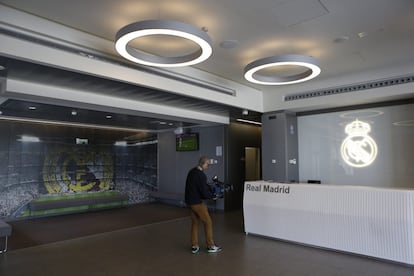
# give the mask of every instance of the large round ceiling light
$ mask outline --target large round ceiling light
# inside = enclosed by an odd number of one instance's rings
[[[318,61],[312,57],[299,55],[283,55],[279,56],[274,56],[261,59],[252,62],[245,67],[244,74],[245,78],[250,82],[264,85],[281,85],[292,84],[306,81],[314,78],[320,74],[321,70]],[[262,74],[261,75],[259,71],[266,69],[273,68],[280,66],[293,66],[304,67],[305,71],[299,73],[286,76],[270,76]]]
[[[212,41],[205,31],[184,23],[178,21],[162,20],[148,20],[132,23],[122,28],[117,32],[115,46],[117,52],[122,56],[130,61],[145,65],[163,67],[176,67],[193,65],[201,62],[209,58],[212,53]],[[158,55],[153,55],[127,45],[135,39],[153,35],[159,35],[172,36],[189,40],[197,44],[200,47],[195,51],[186,55],[170,57],[166,57]]]

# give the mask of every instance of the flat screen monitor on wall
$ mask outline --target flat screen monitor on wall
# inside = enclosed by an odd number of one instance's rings
[[[176,151],[198,151],[199,149],[199,134],[197,133],[184,133],[186,134],[182,134],[176,135]]]

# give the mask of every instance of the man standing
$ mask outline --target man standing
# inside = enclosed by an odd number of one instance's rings
[[[198,239],[198,228],[200,219],[203,222],[204,226],[205,237],[207,245],[207,253],[214,253],[219,252],[223,249],[215,244],[213,238],[213,226],[211,218],[209,214],[207,206],[203,200],[213,199],[214,195],[210,190],[207,183],[207,177],[204,171],[209,167],[209,159],[203,155],[199,160],[197,167],[191,169],[187,175],[185,191],[185,201],[191,212],[191,219],[192,223],[191,228],[191,233],[192,253],[197,253],[200,249]]]

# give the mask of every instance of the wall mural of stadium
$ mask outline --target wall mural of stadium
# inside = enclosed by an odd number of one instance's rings
[[[142,203],[151,201],[150,192],[157,189],[157,137],[137,135],[126,132],[57,126],[40,125],[2,121],[0,125],[0,189],[0,217],[9,218],[53,214],[38,211],[30,212],[28,207],[32,202],[67,198],[71,200],[75,198],[94,198],[118,194],[127,195],[128,200],[126,204]],[[116,142],[125,139],[129,142],[118,147]],[[80,135],[86,143],[75,143]]]

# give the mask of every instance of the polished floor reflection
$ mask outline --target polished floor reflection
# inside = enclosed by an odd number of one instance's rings
[[[414,276],[414,268],[403,265],[357,256],[308,247],[280,241],[244,234],[242,215],[240,211],[212,214],[214,225],[216,242],[223,247],[223,251],[217,254],[208,254],[204,248],[197,254],[190,254],[190,220],[188,216],[150,224],[131,227],[47,244],[12,250],[0,256],[0,276],[27,275],[128,275],[175,275],[179,276],[194,275],[242,275],[319,276],[352,275],[375,276]]]

